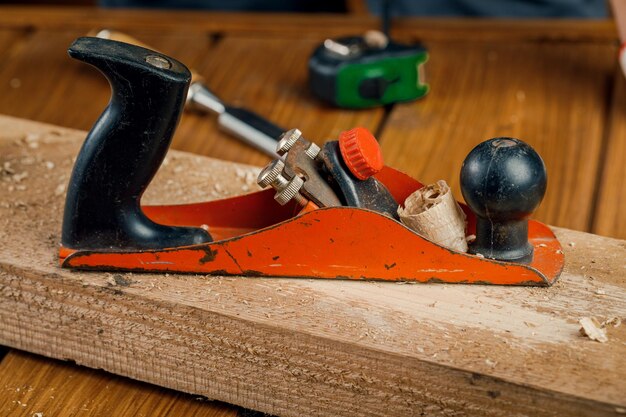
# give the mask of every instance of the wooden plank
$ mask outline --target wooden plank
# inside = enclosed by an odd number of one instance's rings
[[[616,70],[616,84],[609,119],[606,155],[602,162],[602,173],[598,182],[599,191],[597,199],[597,206],[593,226],[593,232],[603,235],[626,238],[626,180],[626,133],[626,80],[619,70]]]
[[[15,46],[25,35],[25,31],[23,30],[0,29],[0,68],[6,62],[12,50]],[[8,88],[15,88],[16,84],[12,79],[4,80],[3,84],[8,84]],[[4,357],[8,350],[5,346],[0,346],[0,362]]]
[[[307,60],[318,41],[310,38],[287,39],[289,38],[226,36],[198,67],[198,72],[206,78],[206,82],[225,103],[249,108],[286,129],[298,127],[308,139],[321,143],[329,138],[337,138],[342,131],[361,125],[375,131],[382,120],[383,109],[375,109],[357,111],[332,108],[325,105],[310,94],[307,83]],[[269,163],[269,158],[230,136],[217,130],[215,118],[209,116],[199,117],[188,113],[176,137],[173,146],[178,149],[222,159],[259,165]]]
[[[490,43],[433,43],[428,44],[432,57],[427,69],[432,92],[425,99],[407,104],[397,105],[390,114],[381,137],[383,153],[387,162],[428,183],[444,178],[450,184],[457,198],[461,198],[458,178],[463,159],[476,144],[491,137],[512,136],[530,143],[544,159],[548,172],[548,188],[546,197],[536,214],[537,218],[550,224],[582,230],[589,230],[601,153],[612,78],[614,74],[616,49],[614,44],[558,43],[533,44],[521,43],[508,44]]]
[[[329,14],[242,13],[160,10],[112,10],[81,7],[23,7],[12,5],[0,5],[0,27],[16,28],[33,27],[40,29],[60,29],[75,28],[85,30],[105,25],[120,30],[144,29],[166,31],[177,30],[183,27],[188,31],[254,34],[279,34],[290,37],[314,34],[318,37],[352,35],[381,26],[379,19],[369,16],[357,16]],[[561,40],[611,41],[617,37],[614,22],[607,20],[549,20],[465,19],[402,18],[394,20],[393,31],[395,35],[411,35],[430,40],[466,40],[469,35],[475,40],[488,40],[500,42],[508,42],[516,40],[532,40],[536,41]]]
[[[599,343],[580,336],[578,320],[593,313],[600,321],[626,317],[626,284],[623,279],[626,242],[562,229],[556,230],[566,252],[566,268],[559,282],[550,288],[443,285],[406,285],[366,282],[141,274],[80,273],[59,269],[56,260],[63,196],[56,188],[67,181],[71,159],[85,134],[4,117],[0,121],[2,163],[8,162],[18,171],[30,172],[20,183],[26,189],[10,191],[0,209],[0,343],[57,358],[68,358],[87,366],[267,412],[287,416],[462,415],[604,416],[621,414],[626,408],[626,368],[622,365],[626,349],[626,327],[607,325],[608,343]],[[224,193],[240,193],[246,181],[235,174],[244,167],[173,152],[146,195],[147,202],[181,202],[215,198],[210,185],[224,180]],[[10,182],[2,181],[3,192]]]
[[[26,36],[26,31],[22,29],[0,29],[0,68],[10,59],[11,53],[19,42]],[[14,88],[18,85],[12,78],[7,80],[3,80],[2,84],[10,88]],[[0,361],[4,358],[8,350],[5,346],[0,346]]]
[[[109,374],[102,371],[94,370],[59,361],[54,361],[41,357],[13,350],[0,365],[0,414],[8,416],[37,416],[69,416],[80,415],[103,416],[164,416],[174,414],[184,416],[191,415],[201,417],[238,417],[238,408],[200,397],[181,393]]]

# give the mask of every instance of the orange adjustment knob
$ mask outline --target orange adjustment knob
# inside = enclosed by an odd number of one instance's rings
[[[353,175],[360,180],[364,180],[372,176],[381,170],[384,165],[382,154],[378,143],[374,136],[366,129],[361,127],[357,127],[350,130],[342,132],[339,136],[339,143],[340,151],[344,161]]]

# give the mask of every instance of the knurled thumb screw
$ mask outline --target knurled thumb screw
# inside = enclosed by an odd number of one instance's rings
[[[278,141],[276,152],[281,156],[288,152],[291,148],[297,141],[302,135],[302,133],[299,129],[295,128],[287,131],[282,134],[279,138],[279,143]]]
[[[285,165],[283,161],[279,159],[276,159],[266,166],[259,174],[257,180],[258,185],[264,188],[271,186],[276,189],[282,188],[286,185],[287,181],[282,174]]]
[[[275,196],[275,200],[280,204],[285,205],[294,198],[299,205],[304,206],[308,203],[308,200],[299,192],[304,184],[304,180],[298,176],[294,176],[291,180],[289,180],[285,187],[280,190],[278,190]]]
[[[294,176],[290,181],[282,175],[285,164],[281,159],[276,159],[266,166],[259,174],[257,181],[258,185],[264,188],[271,186],[276,190],[275,200],[283,206],[293,199],[301,206],[305,206],[308,202],[306,198],[300,194],[300,190],[304,184],[304,180],[298,176]]]
[[[314,143],[310,143],[309,147],[306,149],[305,154],[311,158],[313,160],[315,160],[319,154],[321,150],[319,146],[318,145]]]

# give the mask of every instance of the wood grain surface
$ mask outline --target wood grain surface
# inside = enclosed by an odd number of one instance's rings
[[[610,114],[607,135],[607,147],[605,155],[601,163],[603,169],[599,185],[599,192],[596,202],[597,206],[593,227],[593,232],[598,234],[624,236],[626,232],[626,79],[618,69],[616,77],[616,86],[613,96],[613,103]]]
[[[507,136],[519,138],[531,144],[544,159],[548,174],[548,191],[535,217],[550,224],[581,230],[589,230],[596,189],[600,186],[599,175],[608,105],[607,95],[611,94],[610,79],[614,74],[616,48],[612,45],[556,43],[535,44],[523,43],[511,45],[500,43],[432,43],[428,45],[433,57],[429,69],[432,94],[423,100],[394,106],[380,138],[384,157],[390,164],[429,184],[444,178],[460,200],[459,173],[463,160],[475,145],[492,137]]]
[[[37,31],[17,45],[18,52],[0,67],[0,80],[19,80],[18,86],[3,89],[0,95],[0,113],[58,124],[75,128],[89,129],[105,107],[110,97],[110,88],[107,81],[96,69],[70,58],[67,54],[67,49],[75,38],[86,35],[85,31],[75,29],[63,31]],[[132,32],[135,36],[140,37],[192,66],[211,49],[212,41],[209,36],[195,38],[193,43],[183,42],[188,38],[175,35],[153,35],[140,32]]]
[[[6,60],[10,52],[13,45],[21,38],[25,35],[26,31],[24,30],[13,30],[2,28],[0,28],[0,55]]]
[[[137,274],[81,273],[58,269],[55,252],[58,246],[64,184],[84,133],[4,117],[0,119],[0,153],[16,172],[28,172],[0,209],[4,232],[0,239],[0,275],[3,301],[0,305],[0,343],[150,382],[271,413],[288,416],[366,416],[470,413],[474,415],[616,415],[626,408],[623,358],[626,353],[626,327],[607,324],[609,342],[602,344],[580,336],[578,319],[593,314],[600,322],[626,317],[626,284],[623,279],[626,242],[562,229],[556,230],[566,253],[566,268],[558,284],[549,289],[517,287],[442,285],[405,285],[365,282]],[[146,203],[204,200],[241,192],[247,181],[237,170],[253,169],[173,151],[146,195]],[[218,196],[209,185],[229,176],[233,178]],[[7,238],[8,233],[21,236],[20,244]]]
[[[611,10],[616,22],[617,31],[619,35],[621,42],[626,42],[626,3],[622,0],[610,0]]]
[[[0,26],[10,28],[29,28],[63,30],[70,28],[89,30],[103,25],[123,31],[143,29],[159,32],[184,29],[190,32],[265,35],[276,34],[290,38],[298,37],[304,34],[316,34],[320,37],[354,35],[369,29],[380,28],[380,19],[370,16],[349,16],[333,14],[246,13],[161,10],[110,10],[87,7],[21,7],[14,5],[0,5]],[[598,41],[613,42],[617,36],[614,22],[606,20],[569,20],[565,19],[519,20],[445,18],[400,18],[393,21],[392,34],[400,36],[410,34],[424,39],[457,41],[466,40],[469,36],[477,40],[494,40],[503,42],[520,41]]]
[[[206,417],[235,417],[239,414],[237,408],[215,401],[208,400],[204,397],[190,395],[174,391],[82,367],[78,367],[67,362],[57,361],[14,350],[0,363],[0,414],[4,416],[63,416],[67,417],[80,416],[135,416],[140,417],[172,415]]]

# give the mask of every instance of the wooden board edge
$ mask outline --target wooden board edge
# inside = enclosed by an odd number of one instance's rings
[[[413,415],[423,413],[430,415],[490,415],[520,413],[530,415],[579,415],[592,416],[613,415],[619,410],[617,406],[519,384],[427,361],[313,335],[302,329],[294,331],[195,308],[174,302],[155,302],[148,297],[130,293],[120,285],[100,286],[65,278],[58,274],[43,274],[0,263],[0,344],[59,359],[72,360],[79,364],[135,379],[281,416],[352,416]]]

